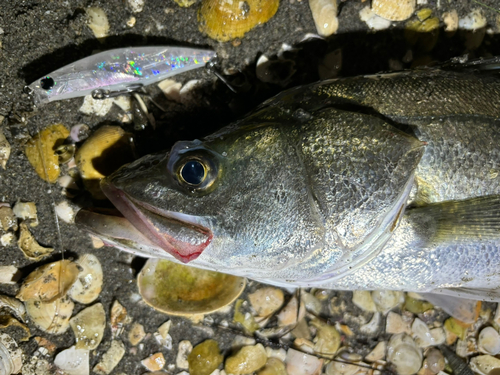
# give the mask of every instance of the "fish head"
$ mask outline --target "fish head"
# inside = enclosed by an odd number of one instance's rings
[[[421,156],[421,142],[379,121],[369,122],[370,118],[356,116],[352,121],[346,118],[332,126],[314,120],[304,124],[252,123],[227,128],[202,140],[177,142],[168,153],[146,156],[120,169],[100,183],[103,191],[136,231],[133,239],[128,229],[123,235],[136,244],[140,241],[148,247],[148,255],[173,257],[178,261],[252,277],[261,277],[280,271],[283,278],[297,280],[303,271],[311,275],[328,271],[337,261],[376,244],[381,232],[387,232],[400,213],[407,197],[415,169]],[[332,122],[337,112],[326,115]]]

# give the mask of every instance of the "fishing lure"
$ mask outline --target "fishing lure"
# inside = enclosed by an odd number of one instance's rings
[[[115,49],[102,52],[77,61],[40,78],[26,87],[26,91],[33,96],[35,105],[92,94],[93,98],[100,99],[115,96],[135,91],[145,86],[150,85],[174,75],[204,66],[217,55],[214,51],[201,49],[163,46],[149,46],[147,47],[139,47]]]

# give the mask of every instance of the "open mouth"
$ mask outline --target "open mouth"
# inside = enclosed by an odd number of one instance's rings
[[[105,182],[100,185],[104,193],[134,228],[138,230],[144,239],[167,252],[183,263],[187,263],[197,258],[211,242],[213,238],[213,233],[207,228],[199,223],[199,218],[193,216],[159,209],[142,202],[137,201],[130,197],[123,191],[108,183]],[[109,228],[109,236],[113,236],[113,229]],[[115,225],[119,225],[115,219]]]

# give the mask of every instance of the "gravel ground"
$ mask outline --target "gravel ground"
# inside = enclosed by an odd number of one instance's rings
[[[78,254],[93,253],[100,259],[104,270],[104,287],[99,300],[103,304],[108,315],[112,302],[117,299],[126,306],[132,318],[144,325],[146,332],[152,332],[168,318],[143,304],[131,302],[131,296],[136,293],[135,276],[144,262],[112,248],[94,249],[88,236],[73,225],[60,222],[62,246],[59,242],[51,205],[64,199],[58,186],[49,186],[38,177],[24,155],[23,146],[27,136],[34,135],[37,129],[60,122],[68,127],[82,122],[94,128],[104,124],[117,123],[114,111],[103,117],[85,115],[78,111],[83,98],[55,102],[36,109],[23,91],[23,86],[69,63],[89,55],[94,51],[127,46],[152,45],[174,45],[208,47],[218,52],[224,72],[243,71],[252,89],[236,95],[205,71],[187,73],[174,78],[184,83],[191,79],[199,79],[201,83],[194,91],[192,100],[183,104],[167,102],[155,86],[150,89],[153,96],[169,110],[165,114],[154,108],[153,113],[158,122],[157,130],[136,131],[132,124],[125,127],[135,133],[138,154],[169,148],[176,140],[200,138],[227,124],[245,113],[258,103],[287,87],[318,80],[317,65],[326,53],[340,49],[343,57],[341,75],[348,76],[390,70],[395,67],[408,68],[420,61],[441,61],[468,53],[473,57],[499,54],[497,17],[500,13],[472,1],[462,0],[450,2],[430,0],[426,7],[432,8],[438,17],[453,7],[461,17],[479,7],[488,21],[489,29],[480,47],[468,52],[465,46],[467,35],[459,31],[452,37],[445,36],[442,27],[437,45],[428,53],[426,46],[410,46],[404,38],[404,22],[373,34],[359,18],[359,11],[368,4],[349,0],[340,5],[340,26],[338,34],[326,40],[312,39],[302,41],[307,34],[316,32],[307,1],[282,0],[277,13],[269,22],[254,29],[238,42],[219,43],[206,37],[198,31],[197,14],[198,3],[188,8],[181,8],[172,0],[146,0],[143,12],[133,14],[125,0],[92,1],[84,0],[60,1],[11,0],[0,2],[0,115],[6,118],[1,123],[3,131],[12,146],[12,154],[5,170],[0,170],[0,201],[12,204],[17,200],[36,201],[40,225],[32,230],[39,243],[58,249],[53,256],[38,263],[27,260],[16,246],[1,248],[0,265],[16,265],[24,276],[43,263],[59,260],[61,247],[65,249],[65,256],[77,258]],[[284,43],[298,48],[287,56],[293,61],[295,73],[285,84],[262,84],[255,77],[255,64],[259,55],[276,56]],[[210,335],[205,330],[197,328],[187,319],[172,317],[173,327],[170,332],[173,338],[174,351],[163,351],[168,364],[174,363],[178,341],[190,340],[194,345]],[[113,373],[141,374],[140,360],[159,350],[156,341],[144,340],[144,348],[135,354],[126,354]],[[107,15],[110,25],[109,36],[98,41],[87,26],[85,9],[90,6],[100,6]],[[71,329],[61,336],[50,336],[30,325],[33,336],[49,337],[60,349],[73,345],[74,339]],[[361,310],[351,303],[351,293],[331,292],[332,297],[345,302],[343,310],[352,315],[361,314]],[[350,340],[364,355],[377,339],[359,335]],[[110,344],[110,331],[107,327],[103,342],[90,358],[92,368]],[[215,328],[214,338],[227,350],[232,334]],[[31,340],[21,345],[28,356],[36,350],[37,344]],[[19,287],[1,285],[0,292],[14,296]],[[74,200],[75,205],[90,205],[89,198],[84,195]],[[500,9],[500,0],[482,0],[489,7]],[[9,327],[8,332],[18,339],[22,331]],[[134,28],[125,25],[132,15],[137,19]],[[85,307],[77,303],[75,313]],[[225,318],[216,314],[216,319]]]

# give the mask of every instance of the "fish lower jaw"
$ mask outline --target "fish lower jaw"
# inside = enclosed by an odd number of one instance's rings
[[[152,244],[162,249],[183,263],[188,263],[196,259],[212,241],[213,237],[211,230],[200,225],[188,215],[173,213],[166,211],[160,211],[148,205],[137,201],[130,197],[122,190],[114,186],[108,182],[104,182],[101,187],[104,193],[135,229]],[[140,237],[135,240],[141,241]]]

